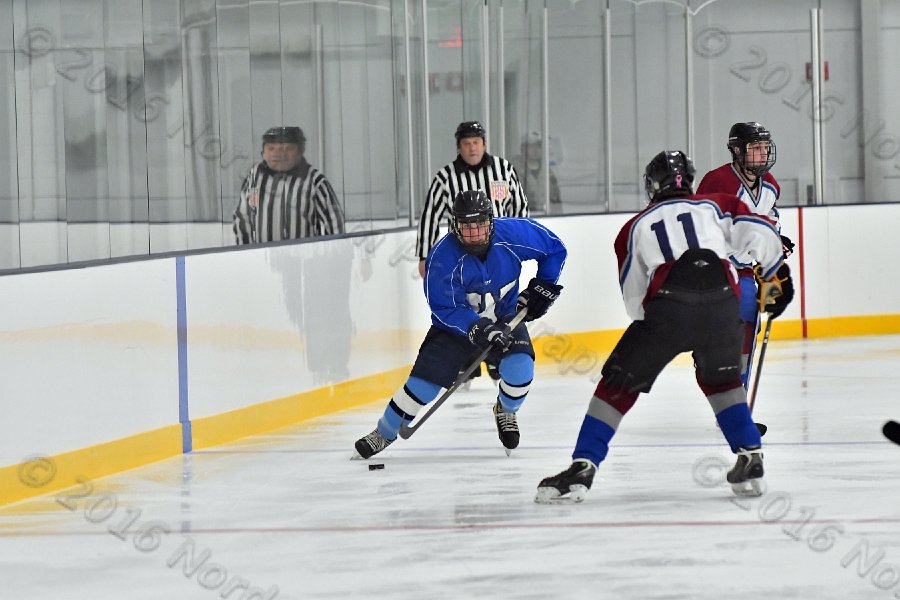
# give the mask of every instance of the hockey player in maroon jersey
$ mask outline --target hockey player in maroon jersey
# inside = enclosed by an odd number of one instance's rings
[[[780,235],[780,221],[776,203],[780,195],[780,187],[770,171],[776,161],[776,147],[769,130],[758,122],[734,123],[730,131],[727,147],[732,157],[732,161],[709,172],[702,178],[696,194],[724,193],[736,195],[751,212],[769,217],[775,223]],[[747,255],[733,255],[732,260],[738,270],[741,293],[740,311],[744,327],[744,340],[742,350],[742,382],[746,390],[749,384],[757,333],[759,329],[759,310],[757,300],[757,287],[753,271],[753,264]],[[793,285],[788,267],[785,263],[778,277],[786,280],[783,284],[783,293],[778,302],[766,307],[771,319],[780,316],[793,296]],[[785,257],[789,256],[794,246],[789,238],[781,236]]]
[[[737,495],[760,495],[763,470],[760,434],[752,420],[740,376],[742,329],[738,313],[738,277],[728,255],[740,251],[762,267],[761,302],[770,302],[780,294],[779,280],[772,278],[783,262],[781,239],[770,219],[753,213],[736,196],[723,194],[691,195],[695,171],[691,160],[681,151],[663,151],[647,165],[644,178],[650,205],[624,225],[615,241],[621,289],[628,314],[633,320],[603,366],[601,379],[591,399],[578,436],[570,468],[540,482],[535,502],[547,503],[565,499],[580,503],[590,487],[597,467],[606,457],[610,442],[623,418],[642,392],[649,392],[657,376],[679,353],[692,351],[698,384],[711,405],[722,432],[738,460],[726,477]]]

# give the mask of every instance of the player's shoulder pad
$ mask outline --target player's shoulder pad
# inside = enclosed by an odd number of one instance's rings
[[[777,196],[780,196],[780,186],[775,178],[771,172],[766,172],[763,179],[764,182],[774,187]]]
[[[549,230],[538,222],[528,217],[494,217],[495,239],[498,241],[521,242],[528,239],[532,239],[536,236],[543,236],[549,234]]]
[[[732,174],[730,168],[730,164],[726,163],[707,172],[703,176],[697,189],[700,190],[711,187],[718,187],[723,183],[727,183],[728,179]]]
[[[716,192],[702,194],[700,193],[689,196],[685,199],[697,202],[710,202],[715,204],[725,212],[734,212],[736,207],[742,205],[740,200],[735,194]]]
[[[426,260],[430,261],[434,255],[438,255],[450,258],[457,258],[465,252],[455,235],[452,233],[447,233],[438,240],[428,253]]]

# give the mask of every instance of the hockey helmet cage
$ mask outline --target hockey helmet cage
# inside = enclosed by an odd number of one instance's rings
[[[451,230],[466,252],[476,254],[484,251],[490,243],[494,233],[493,218],[493,206],[486,194],[480,190],[466,191],[458,193],[454,199],[451,209]],[[474,224],[472,223],[484,224],[485,230],[483,239],[474,243],[467,241],[462,231],[461,224]]]
[[[745,171],[758,177],[762,176],[774,166],[776,159],[776,147],[769,130],[757,122],[742,122],[733,124],[730,130],[727,146],[733,158]],[[747,164],[747,148],[749,144],[763,142],[767,150],[767,156],[764,162],[757,164]]]

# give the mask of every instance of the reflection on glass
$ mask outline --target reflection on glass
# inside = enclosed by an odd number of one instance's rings
[[[772,170],[782,187],[781,206],[807,204],[813,179],[811,86],[804,70],[810,54],[809,10],[821,7],[825,24],[823,55],[829,66],[819,117],[824,123],[826,204],[900,200],[900,114],[890,109],[900,100],[900,78],[889,66],[900,48],[900,10],[895,3],[862,3],[845,0],[780,0],[693,2],[611,0],[611,99],[604,106],[604,2],[529,2],[489,0],[486,29],[483,0],[413,2],[377,0],[307,2],[290,0],[20,0],[0,2],[0,260],[1,267],[231,244],[231,220],[244,176],[259,158],[261,134],[274,125],[296,124],[307,132],[309,160],[327,175],[354,230],[395,224],[415,197],[415,221],[435,170],[457,155],[451,133],[461,120],[482,119],[490,132],[488,151],[504,152],[516,164],[533,208],[549,205],[552,212],[634,211],[644,203],[639,174],[649,158],[663,148],[683,148],[687,142],[687,84],[692,85],[694,160],[701,174],[727,161],[726,135],[734,122],[757,120],[769,127],[778,143],[778,162]],[[549,60],[548,125],[543,124],[542,62],[545,50]],[[609,133],[614,153],[607,157],[603,143]],[[545,5],[549,38],[545,49],[543,37]],[[603,131],[607,113],[612,116],[612,131]],[[693,66],[692,82],[685,75],[689,56]],[[541,173],[545,156],[551,163],[551,173]],[[492,76],[486,87],[483,76],[486,63]],[[424,66],[427,29],[428,74]],[[484,57],[486,32],[491,43]]]
[[[144,121],[146,127],[149,193],[149,219],[151,223],[163,223],[184,222],[187,217],[186,197],[185,144],[190,144],[191,134],[186,132],[183,108],[182,76],[181,9],[179,0],[159,0],[145,4],[143,25],[144,37],[144,91],[145,105],[143,113],[137,116]],[[186,248],[186,239],[178,240],[151,242],[151,248]],[[155,228],[150,231],[158,234],[161,229]]]
[[[15,67],[12,4],[8,2],[0,3],[0,247],[7,246],[6,242],[12,229],[4,224],[18,224],[18,208],[17,203],[18,187],[16,147],[16,96]],[[3,251],[0,251],[0,268],[8,268],[3,259]]]
[[[222,152],[222,142],[219,136],[218,105],[215,0],[183,0],[182,42],[183,48],[185,131],[190,133],[189,142],[185,146],[186,178],[188,222],[222,222],[218,157]]]

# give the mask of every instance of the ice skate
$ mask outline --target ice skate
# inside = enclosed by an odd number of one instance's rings
[[[520,434],[515,413],[503,412],[502,406],[498,398],[493,408],[493,412],[495,417],[499,438],[506,451],[507,456],[511,455],[511,450],[515,449],[518,445],[520,440]]]
[[[733,492],[739,496],[761,496],[765,491],[763,477],[764,473],[763,462],[763,454],[760,447],[740,447],[737,453],[737,460],[735,466],[727,473],[727,480],[731,485]]]
[[[355,442],[355,452],[351,459],[368,459],[383,450],[395,440],[387,440],[377,429],[361,438]]]
[[[554,476],[543,479],[540,483],[535,498],[536,503],[546,504],[564,501],[570,501],[574,503],[582,502],[591,486],[597,467],[587,459],[575,459],[568,469]]]

